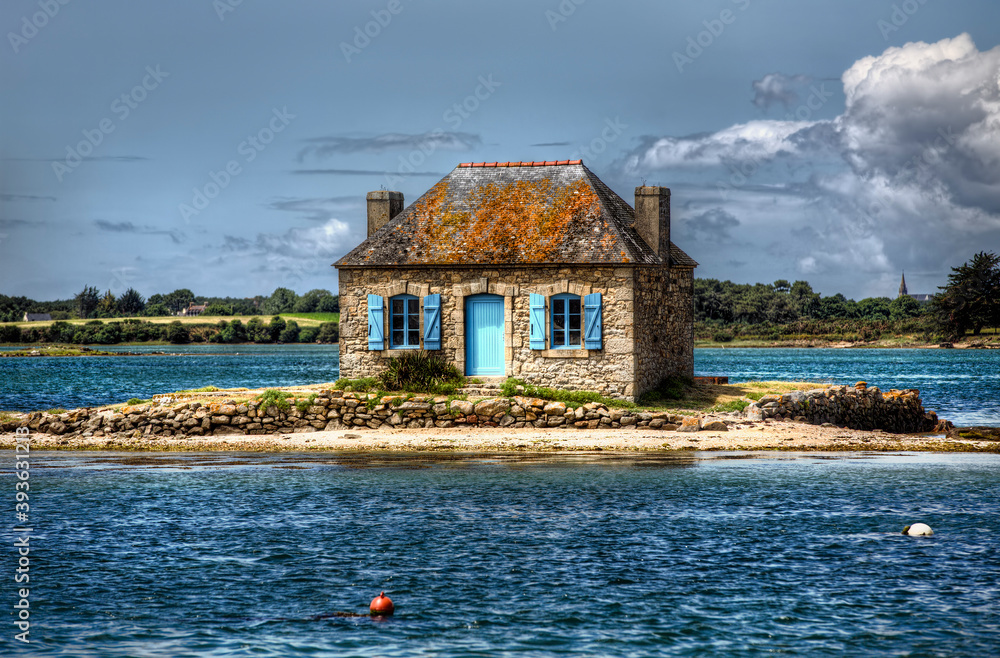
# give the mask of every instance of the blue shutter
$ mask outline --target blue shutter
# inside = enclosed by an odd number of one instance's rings
[[[384,314],[383,297],[376,295],[368,295],[368,342],[369,350],[384,350]]]
[[[530,349],[536,350],[540,350],[545,348],[545,338],[544,334],[545,318],[545,297],[531,292],[530,297]]]
[[[587,349],[602,349],[602,302],[600,293],[594,293],[584,296],[584,307],[585,315],[584,319],[585,331],[584,347]]]
[[[423,303],[424,323],[424,335],[423,337],[425,350],[441,350],[441,305],[440,294],[432,294],[424,297]]]

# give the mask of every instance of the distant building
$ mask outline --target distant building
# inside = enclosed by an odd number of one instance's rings
[[[909,296],[918,302],[923,303],[929,302],[934,296],[933,294],[910,294],[908,292],[905,280],[905,273],[903,273],[897,297]]]
[[[50,313],[25,313],[23,317],[23,322],[50,321],[52,320]]]
[[[197,316],[203,313],[208,305],[205,304],[197,305],[190,303],[188,308],[184,309],[180,311],[179,315],[184,316]]]

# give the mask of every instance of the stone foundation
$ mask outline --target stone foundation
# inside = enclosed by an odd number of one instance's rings
[[[657,412],[610,408],[600,403],[589,403],[572,409],[564,403],[522,396],[449,401],[447,397],[391,395],[377,398],[372,394],[324,390],[302,410],[293,405],[284,411],[273,405],[263,408],[258,401],[239,402],[232,400],[219,403],[188,402],[124,406],[116,410],[79,409],[58,414],[35,412],[0,424],[2,431],[12,432],[19,427],[46,434],[91,437],[128,435],[136,438],[161,436],[250,435],[349,429],[500,427],[577,428],[614,430],[641,427],[671,431],[727,430],[727,424],[783,419],[869,430],[878,429],[898,433],[916,433],[947,429],[951,423],[939,420],[934,412],[925,412],[915,390],[882,393],[876,388],[835,387],[763,397],[739,414],[714,419]]]

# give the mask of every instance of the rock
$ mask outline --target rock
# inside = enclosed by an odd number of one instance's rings
[[[475,404],[474,409],[475,414],[479,416],[491,417],[498,414],[505,414],[511,407],[510,401],[504,398],[492,398],[483,400]]]
[[[451,403],[451,409],[457,411],[462,415],[467,416],[472,414],[474,410],[474,406],[471,402],[460,400],[453,400]]]
[[[562,402],[548,402],[543,408],[543,412],[551,416],[556,415],[564,415],[567,409],[566,404]]]
[[[744,413],[748,421],[757,422],[762,421],[764,417],[761,409],[756,403],[750,405],[745,408]]]
[[[719,420],[712,420],[705,423],[701,426],[701,430],[706,431],[728,431],[728,427],[723,421]]]
[[[665,420],[661,418],[657,418],[650,421],[649,427],[653,429],[658,429],[662,428],[665,424]]]
[[[686,417],[678,428],[677,432],[695,432],[699,431],[701,427],[700,420],[698,417]]]

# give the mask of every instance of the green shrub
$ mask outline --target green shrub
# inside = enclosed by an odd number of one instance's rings
[[[130,406],[144,404],[150,400],[135,398],[131,398],[125,403]]]
[[[386,368],[378,376],[379,384],[388,391],[410,390],[444,394],[450,394],[465,384],[465,378],[455,366],[438,356],[415,350],[389,359]]]
[[[507,379],[502,386],[501,390],[504,397],[511,397],[515,395],[522,395],[555,401],[563,402],[570,406],[578,406],[592,402],[598,402],[603,403],[607,406],[622,407],[634,407],[635,405],[626,401],[606,398],[596,392],[588,391],[572,391],[540,387],[527,383],[520,379],[511,377]],[[519,386],[523,391],[518,391]]]
[[[732,412],[737,411],[741,412],[752,403],[748,400],[738,399],[736,400],[732,400],[728,402],[718,404],[709,411],[715,412]]]
[[[288,400],[292,395],[287,392],[271,389],[267,389],[256,399],[259,403],[259,408],[266,409],[270,406],[275,405],[280,411],[286,411],[290,410],[291,406]]]
[[[724,331],[718,331],[720,332],[715,332],[712,336],[713,341],[720,343],[727,343],[732,341],[734,337],[731,333]]]
[[[296,408],[301,412],[305,413],[310,406],[312,406],[315,401],[318,397],[316,393],[312,393],[308,398],[302,398],[296,401]]]

